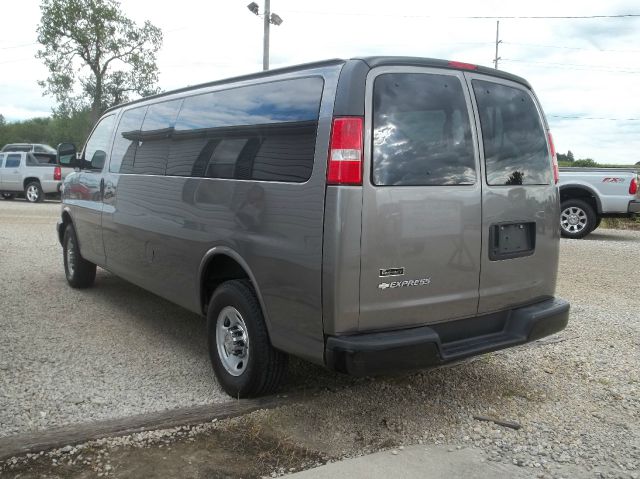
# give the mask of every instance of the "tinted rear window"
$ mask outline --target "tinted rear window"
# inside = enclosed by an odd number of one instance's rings
[[[476,178],[474,153],[468,108],[459,79],[452,75],[395,73],[379,75],[374,82],[373,103],[373,183],[380,186],[396,185],[458,185],[473,184]]]
[[[520,185],[549,184],[551,180],[550,156],[547,148],[546,137],[538,111],[530,94],[524,90],[487,81],[474,80],[472,84],[479,110],[484,148],[487,181],[488,185]]]
[[[186,98],[175,125],[172,144],[167,163],[166,175],[302,182],[309,178],[312,171],[318,118],[324,80],[315,77],[280,81],[214,92]]]
[[[5,168],[19,167],[20,165],[21,159],[21,155],[19,154],[10,154],[6,156]]]

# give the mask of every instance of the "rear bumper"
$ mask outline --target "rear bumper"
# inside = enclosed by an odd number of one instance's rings
[[[329,337],[326,342],[325,358],[327,366],[331,369],[357,376],[363,376],[388,373],[400,370],[419,369],[438,365],[532,341],[560,331],[566,327],[569,314],[569,302],[558,298],[553,298],[529,306],[471,318],[410,329]]]
[[[640,201],[636,200],[633,200],[629,202],[628,208],[628,212],[632,214],[636,214],[640,213]]]

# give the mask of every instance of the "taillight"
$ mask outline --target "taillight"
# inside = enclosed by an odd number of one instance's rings
[[[333,119],[328,162],[327,177],[327,183],[331,185],[362,185],[362,177],[363,139],[363,119],[360,117],[339,117]]]
[[[631,180],[629,188],[629,194],[632,195],[636,195],[636,194],[638,191],[638,182],[636,177],[635,177],[631,179]]]
[[[556,152],[551,132],[548,132],[548,139],[550,148],[550,152],[552,157],[553,172],[554,180],[555,184],[557,184],[559,180],[559,169]]]
[[[61,167],[59,166],[55,166],[57,167],[54,167],[53,179],[56,181],[60,181],[62,177],[61,176]]]

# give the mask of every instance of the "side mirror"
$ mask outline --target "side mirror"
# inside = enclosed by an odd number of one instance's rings
[[[60,143],[57,148],[56,160],[59,165],[63,167],[80,168],[81,162],[77,158],[77,150],[74,144],[70,143]]]

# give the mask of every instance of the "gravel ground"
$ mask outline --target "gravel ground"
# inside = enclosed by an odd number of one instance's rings
[[[229,397],[220,390],[213,376],[207,353],[204,321],[199,317],[99,269],[95,288],[82,291],[73,290],[66,284],[62,262],[62,251],[55,233],[55,223],[59,215],[60,203],[29,204],[23,201],[0,201],[0,270],[2,274],[0,296],[0,437],[52,426],[117,417],[184,406],[228,401]]]
[[[65,457],[68,477],[86,477],[86,470],[127,478],[135,458],[130,448],[159,447],[168,442],[179,449],[188,441],[206,441],[217,431],[245,431],[248,441],[269,437],[274,444],[289,444],[308,455],[294,467],[308,467],[313,464],[409,444],[445,444],[453,450],[462,447],[480,448],[489,460],[518,464],[533,477],[587,477],[640,478],[640,400],[638,396],[640,347],[639,300],[635,293],[635,268],[640,232],[602,229],[583,240],[563,240],[558,295],[572,301],[571,322],[564,332],[530,345],[490,354],[450,367],[394,377],[357,380],[324,372],[315,366],[294,360],[292,384],[300,386],[306,378],[321,389],[300,403],[199,427],[192,436],[186,429],[146,433],[87,445],[117,458],[106,470],[104,460],[86,464],[60,451],[4,465],[5,470],[24,471],[31,467],[55,469],[60,457]],[[33,249],[33,267],[21,274],[14,264],[16,282],[7,282],[0,293],[1,304],[9,304],[11,314],[2,316],[0,327],[9,332],[0,339],[0,362],[10,354],[17,359],[0,367],[0,383],[10,385],[0,398],[9,405],[0,412],[4,432],[63,422],[209,401],[217,390],[209,371],[198,319],[103,272],[95,291],[76,294],[63,286],[58,248],[47,233],[45,245]],[[18,289],[39,290],[39,315],[54,308],[66,314],[49,315],[65,321],[62,327],[51,322],[34,331],[24,322],[28,309],[15,298]],[[22,248],[41,225],[21,227],[18,211],[14,220],[16,234],[0,230],[2,243]],[[89,400],[76,404],[65,399],[68,391],[104,398],[104,405]],[[490,416],[522,425],[518,430],[474,419],[474,415]],[[104,326],[97,333],[85,331],[87,314],[79,311],[92,311]],[[42,276],[28,273],[42,262],[49,264],[55,252],[57,269]],[[199,471],[211,471],[214,457],[203,455]],[[280,475],[289,469],[267,462],[268,472]],[[64,293],[75,310],[54,299]],[[42,224],[48,233],[51,222],[43,213]],[[0,220],[4,227],[8,215],[2,210]],[[117,319],[118,311],[127,311],[127,318]],[[4,247],[0,264],[7,260]],[[162,470],[150,476],[162,477]],[[58,343],[50,346],[49,336]]]

